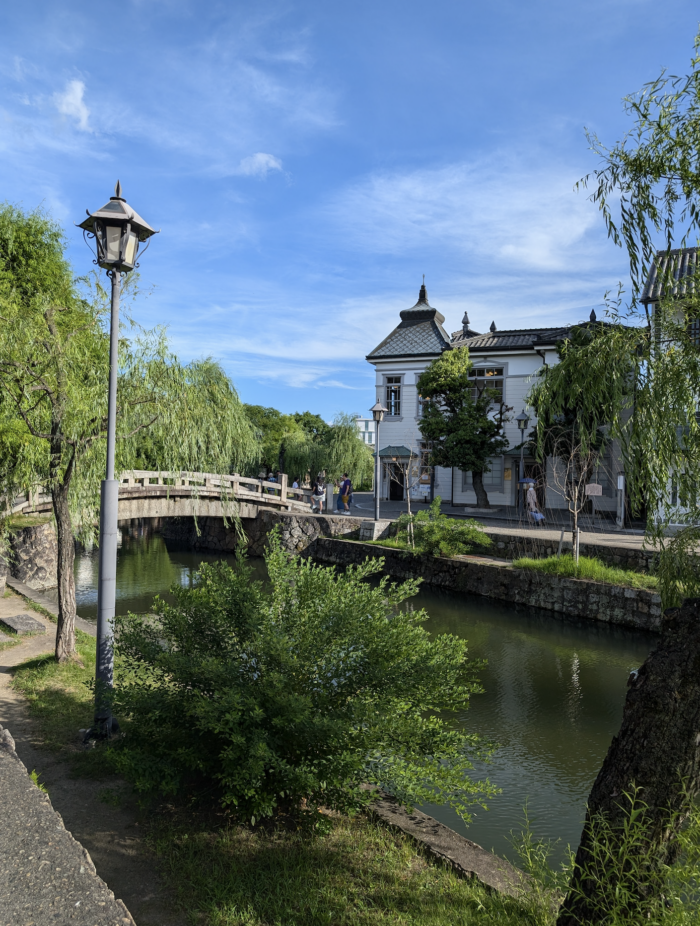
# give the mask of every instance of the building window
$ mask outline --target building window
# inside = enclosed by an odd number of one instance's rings
[[[417,401],[417,417],[422,418],[426,407],[430,400],[418,394]]]
[[[401,415],[401,376],[385,376],[386,390],[386,401],[387,415],[393,417],[397,417]]]
[[[694,319],[689,322],[687,330],[689,338],[694,347],[700,347],[700,319]]]
[[[483,473],[482,480],[484,488],[487,492],[492,491],[503,492],[504,470],[504,457],[498,457],[489,459],[490,471]],[[463,471],[462,490],[470,490],[473,486],[471,472],[467,472]]]
[[[475,401],[487,390],[492,393],[494,404],[500,404],[503,400],[504,367],[481,367],[477,368],[472,368],[467,375],[472,382],[472,400]]]

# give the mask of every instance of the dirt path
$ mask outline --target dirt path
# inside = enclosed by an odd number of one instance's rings
[[[29,771],[36,769],[48,791],[53,806],[60,814],[66,827],[88,851],[100,876],[117,897],[123,900],[138,926],[185,926],[187,918],[173,910],[171,900],[157,872],[155,861],[141,834],[146,821],[121,780],[97,780],[71,777],[69,765],[55,754],[42,748],[24,700],[11,686],[13,668],[28,659],[53,650],[55,625],[29,608],[20,596],[12,593],[0,600],[0,617],[27,613],[44,625],[46,633],[24,639],[20,644],[0,651],[0,723],[9,730],[15,740],[17,752]],[[119,796],[119,806],[104,801]],[[76,743],[80,737],[76,729]]]

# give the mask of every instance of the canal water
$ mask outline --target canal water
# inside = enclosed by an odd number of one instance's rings
[[[629,672],[642,663],[655,643],[654,635],[608,626],[598,622],[568,621],[543,610],[522,608],[476,596],[445,592],[424,586],[413,603],[431,615],[427,627],[432,632],[449,632],[469,640],[471,656],[488,660],[481,677],[485,693],[474,697],[463,721],[468,729],[499,746],[488,766],[480,766],[475,774],[488,776],[503,792],[491,801],[488,812],[477,808],[469,828],[449,809],[428,807],[424,809],[484,847],[513,857],[507,836],[521,824],[525,803],[536,836],[562,840],[555,857],[562,858],[565,844],[577,847],[588,794],[611,740],[619,728]],[[172,584],[189,584],[200,562],[221,559],[221,555],[168,549],[163,539],[136,522],[122,528],[117,571],[117,613],[148,611],[155,594],[168,598],[167,590]],[[86,552],[76,556],[77,613],[88,619],[95,619],[97,599],[97,554]],[[264,565],[259,562],[260,578],[264,576]]]

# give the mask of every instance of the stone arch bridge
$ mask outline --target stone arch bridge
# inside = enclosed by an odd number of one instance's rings
[[[159,523],[159,531],[165,538],[182,543],[194,549],[228,552],[236,550],[242,536],[229,519],[237,514],[240,519],[250,552],[259,556],[264,552],[268,534],[277,526],[283,546],[293,552],[305,551],[319,536],[332,537],[359,533],[362,518],[312,514],[310,508],[311,489],[290,489],[285,474],[276,482],[240,476],[199,473],[140,471],[125,471],[119,477],[118,520],[151,519]],[[32,514],[51,513],[52,498],[40,488],[14,499],[11,508],[12,514]]]
[[[220,475],[204,473],[181,473],[146,471],[126,471],[119,476],[119,519],[150,518],[206,517],[223,518],[237,514],[242,518],[255,518],[261,510],[309,514],[310,490],[289,488],[286,474],[277,482],[234,475]],[[11,514],[31,514],[51,511],[51,497],[41,488],[14,498],[11,508]]]

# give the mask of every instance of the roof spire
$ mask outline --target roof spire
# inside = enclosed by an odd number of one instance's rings
[[[492,321],[491,325],[490,326],[490,331],[493,333],[495,333],[497,329],[496,326],[495,321]]]
[[[423,273],[423,282],[420,288],[418,300],[418,304],[425,303],[423,304],[428,304],[428,298],[426,289],[425,284],[425,276]]]
[[[462,321],[462,325],[465,330],[468,329],[470,322],[469,317],[467,312],[465,311]]]
[[[593,309],[590,314],[590,322],[596,322],[596,313],[594,309]]]

